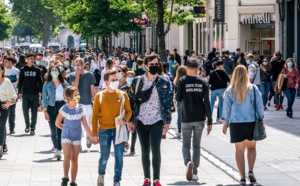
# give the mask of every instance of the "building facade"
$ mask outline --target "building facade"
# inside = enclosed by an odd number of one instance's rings
[[[80,41],[81,41],[80,35],[75,34],[73,31],[64,26],[61,26],[60,28],[60,32],[58,36],[57,37],[57,42],[60,43],[62,48],[67,48],[71,49],[72,48],[76,48],[78,49],[80,45]]]

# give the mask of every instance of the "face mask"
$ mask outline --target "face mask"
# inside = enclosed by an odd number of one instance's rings
[[[246,62],[249,66],[250,63],[250,60],[246,60]]]
[[[206,57],[202,59],[205,61],[208,59]]]
[[[78,104],[80,99],[80,96],[78,95],[73,97],[73,102],[75,102],[75,104]]]
[[[289,67],[293,67],[293,63],[292,62],[288,62],[287,65]]]
[[[36,65],[40,65],[40,61],[36,61],[36,63],[35,61]]]
[[[110,83],[109,87],[113,90],[116,90],[117,89],[119,85],[119,81],[114,81],[116,82],[110,82]]]
[[[59,68],[60,72],[64,71],[64,68],[61,66],[59,66]]]
[[[60,73],[56,71],[52,71],[51,74],[51,75],[53,78],[57,78],[59,74]]]
[[[51,63],[51,66],[54,66],[54,63]]]
[[[74,65],[74,70],[78,70],[77,69],[81,70],[81,67],[75,66]]]
[[[122,77],[122,73],[120,72],[118,72],[118,78],[121,78]]]
[[[263,62],[263,65],[266,66],[267,64],[267,62]]]
[[[154,75],[158,73],[158,71],[159,67],[157,66],[151,66],[153,67],[149,67],[149,70],[150,74]]]
[[[69,65],[69,61],[64,61],[64,63],[67,67]]]
[[[134,78],[130,77],[128,77],[127,76],[126,81],[128,84],[132,84],[132,82]]]

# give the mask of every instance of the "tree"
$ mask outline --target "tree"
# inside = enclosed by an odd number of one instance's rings
[[[21,24],[28,26],[32,28],[35,35],[35,38],[44,40],[43,41],[43,46],[47,46],[49,40],[51,35],[56,29],[56,28],[60,23],[60,19],[57,13],[57,10],[55,10],[51,0],[27,0],[29,1],[21,0],[9,0],[12,5],[12,12],[14,17],[16,17]]]
[[[0,41],[10,38],[11,27],[11,23],[9,19],[7,7],[3,4],[5,3],[0,3]]]
[[[139,14],[141,10],[137,7],[134,6],[134,2],[131,0],[82,0],[78,1],[66,0],[55,0],[56,4],[64,5],[65,9],[65,17],[64,19],[68,27],[78,34],[81,34],[82,38],[87,39],[93,36],[102,37],[104,41],[113,34],[117,35],[122,32],[137,31],[141,29],[141,25],[133,21]],[[111,39],[110,42],[110,47],[112,47],[111,44]]]
[[[159,47],[158,52],[162,60],[166,58],[165,36],[169,33],[171,24],[174,24],[178,26],[193,22],[195,20],[192,16],[194,15],[193,9],[191,7],[195,5],[204,5],[205,3],[200,0],[137,0],[137,2],[141,8],[146,14],[150,20],[156,20],[156,26],[157,34],[159,41]],[[165,26],[166,23],[166,28]]]

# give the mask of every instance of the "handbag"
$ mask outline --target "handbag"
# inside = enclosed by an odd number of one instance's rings
[[[255,88],[253,88],[254,94],[254,107],[255,113],[254,111],[255,119],[255,125],[253,133],[253,139],[256,141],[264,140],[266,138],[266,134],[265,127],[262,120],[258,119],[256,115],[257,113],[256,97],[256,93]]]
[[[137,105],[139,105],[143,103],[148,101],[150,99],[152,92],[152,91],[156,84],[158,80],[158,78],[157,76],[155,80],[149,89],[142,91],[138,91],[138,87],[141,79],[143,77],[138,77],[138,80],[136,85],[135,96],[135,100],[134,100]]]

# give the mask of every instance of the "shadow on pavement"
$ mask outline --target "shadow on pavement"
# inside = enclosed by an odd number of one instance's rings
[[[215,186],[240,186],[240,184],[235,184],[225,185],[219,184]],[[248,184],[245,186],[261,186],[263,185],[257,184]]]
[[[51,154],[53,152],[50,150],[46,150],[48,151],[44,151],[34,152],[37,154]]]
[[[84,150],[79,153],[98,153],[100,152],[97,150],[91,150],[88,152],[88,150]]]
[[[49,134],[47,135],[39,135],[39,137],[51,137],[51,135]]]
[[[54,158],[49,158],[45,159],[35,160],[32,162],[39,163],[47,163],[52,162],[50,161]],[[58,160],[58,162],[59,162],[59,161]]]
[[[31,135],[27,134],[22,134],[18,135],[9,135],[12,137],[31,137]]]
[[[192,182],[182,181],[178,181],[180,182],[170,183],[166,185],[186,185],[184,186],[188,185],[190,186],[199,185],[206,185],[207,183]]]

